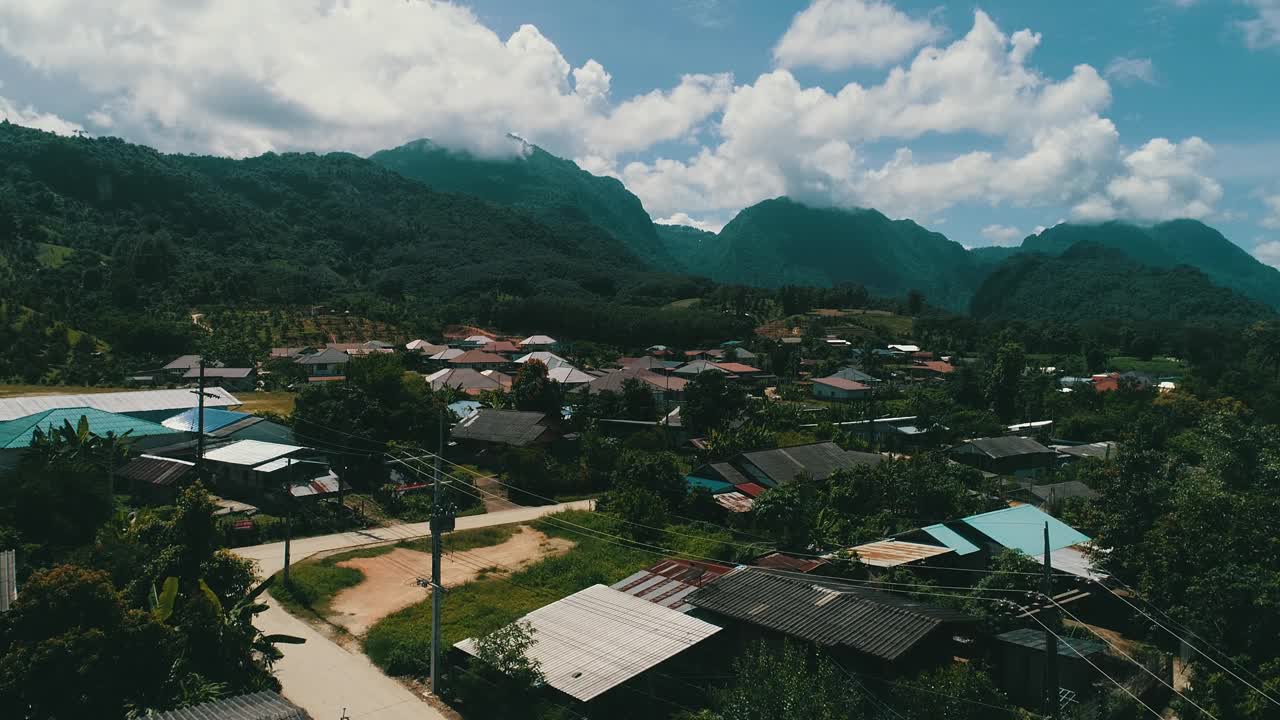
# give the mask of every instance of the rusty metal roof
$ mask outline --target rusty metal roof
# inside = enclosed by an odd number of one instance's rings
[[[948,627],[972,622],[972,618],[960,612],[928,605],[902,595],[867,588],[829,578],[819,578],[750,567],[741,567],[691,593],[686,600],[697,608],[730,617],[825,646],[847,648],[888,661],[895,661],[933,634]]]
[[[726,574],[732,570],[730,566],[691,560],[668,558],[647,569],[638,571],[611,586],[615,590],[682,612],[688,612],[693,606],[684,602],[684,598],[695,589]]]
[[[774,552],[756,559],[754,565],[760,567],[804,573],[808,573],[827,564],[826,560],[815,558],[802,558],[779,552]]]
[[[754,504],[754,499],[742,493],[735,491],[716,494],[713,498],[717,503],[731,512],[739,513],[752,511]]]
[[[904,541],[890,540],[883,540],[850,548],[856,552],[860,561],[874,567],[889,568],[947,554],[953,552],[950,548]]]

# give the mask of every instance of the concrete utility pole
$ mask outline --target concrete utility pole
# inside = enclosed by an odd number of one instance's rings
[[[204,468],[205,426],[204,420],[205,388],[205,359],[202,354],[199,358],[199,368],[197,418],[197,434],[196,475],[198,480],[204,480],[203,474]]]
[[[287,480],[285,486],[286,496],[285,500],[286,506],[284,555],[283,572],[283,584],[287,587],[290,583],[289,569],[290,565],[292,520],[294,499],[292,492],[291,481]],[[291,472],[292,458],[286,458],[286,478],[291,478]]]
[[[433,695],[438,695],[440,667],[439,656],[443,588],[441,584],[441,533],[444,526],[441,499],[441,481],[440,460],[443,449],[444,410],[443,405],[440,410],[438,425],[438,448],[434,458],[433,505],[431,520],[432,548],[432,574],[431,578],[432,596],[432,630],[430,668],[430,689]]]
[[[1058,652],[1056,632],[1057,614],[1052,601],[1053,595],[1049,523],[1044,523],[1044,571],[1041,590],[1045,604],[1043,608],[1045,632],[1044,639],[1045,643],[1044,688],[1044,714],[1050,718],[1056,718],[1058,714],[1059,698],[1059,685],[1057,667]]]

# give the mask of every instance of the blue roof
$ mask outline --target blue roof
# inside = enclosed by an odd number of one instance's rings
[[[952,550],[958,555],[965,555],[979,551],[978,547],[951,529],[942,524],[936,524],[922,528],[922,530],[941,543]]]
[[[963,522],[978,530],[1006,548],[1019,550],[1029,555],[1041,555],[1044,551],[1044,526],[1048,523],[1050,552],[1081,543],[1088,542],[1090,538],[1053,517],[1030,505],[1020,505],[964,518]]]
[[[207,434],[249,417],[248,413],[230,411],[205,407],[204,412],[204,430]],[[173,430],[187,432],[196,432],[199,428],[197,408],[192,408],[179,414],[173,416],[162,421],[162,425]]]
[[[461,400],[448,405],[448,409],[461,419],[465,418],[475,411],[483,407],[482,403],[472,400]]]
[[[20,418],[0,424],[0,449],[17,449],[30,447],[37,428],[47,431],[51,428],[61,428],[67,420],[73,427],[77,427],[81,417],[87,418],[91,432],[102,437],[111,432],[120,437],[128,432],[131,437],[170,434],[177,432],[156,423],[128,416],[85,407],[54,409]]]
[[[686,477],[687,484],[692,488],[707,488],[712,494],[716,494],[732,490],[735,487],[730,483],[718,480],[697,477],[691,475]]]

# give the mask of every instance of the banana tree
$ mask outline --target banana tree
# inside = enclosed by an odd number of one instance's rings
[[[259,657],[269,668],[283,656],[277,644],[303,644],[306,639],[286,634],[265,634],[253,624],[253,618],[268,609],[268,605],[256,601],[274,582],[274,575],[255,587],[228,609],[203,579],[197,580],[197,592],[189,599],[193,609],[192,616],[210,612],[214,621],[204,634],[217,641],[219,655],[237,664],[243,664]],[[166,622],[172,617],[179,592],[179,580],[175,577],[167,577],[159,593],[152,587],[150,608],[157,618]]]

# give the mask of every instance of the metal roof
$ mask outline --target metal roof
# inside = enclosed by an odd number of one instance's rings
[[[663,606],[602,585],[594,585],[547,606],[537,609],[523,617],[534,629],[533,644],[526,653],[529,658],[538,662],[548,685],[581,701],[589,701],[720,631],[717,626]],[[454,645],[468,654],[475,654],[474,641],[469,638]]]
[[[1019,505],[1012,507],[964,518],[963,522],[985,534],[1003,547],[1020,550],[1028,555],[1042,554],[1044,550],[1044,527],[1048,523],[1050,552],[1069,546],[1088,542],[1090,538],[1053,517],[1030,505]]]
[[[523,364],[535,360],[542,362],[550,370],[554,370],[562,366],[569,365],[569,361],[551,352],[545,351],[534,351],[526,354],[516,359],[514,363]]]
[[[703,372],[712,371],[724,373],[728,372],[718,364],[707,360],[704,359],[700,360],[695,360],[677,368],[672,372],[683,375],[697,375]]]
[[[92,408],[103,411],[123,414],[183,409],[196,407],[198,403],[197,391],[193,389],[163,389],[154,390],[66,395],[40,395],[0,398],[0,422],[28,416],[54,409],[69,408]],[[222,407],[240,405],[240,401],[221,387],[206,387],[205,407]]]
[[[684,598],[695,589],[731,571],[731,566],[691,560],[668,558],[647,569],[639,571],[610,586],[614,589],[680,612],[687,612],[694,607],[684,602]]]
[[[447,348],[445,345],[437,345],[422,339],[416,339],[409,342],[405,345],[406,350],[410,351],[419,352],[428,355],[433,355]]]
[[[266,442],[254,440],[241,440],[205,453],[204,459],[236,465],[255,466],[279,458],[305,448],[291,445]]]
[[[1105,652],[1107,648],[1106,644],[1101,641],[1093,639],[1076,638],[1060,635],[1057,644],[1057,655],[1070,658],[1087,657]],[[997,635],[996,640],[1025,647],[1042,652],[1046,650],[1046,640],[1044,630],[1037,628],[1021,628]]]
[[[237,368],[215,367],[206,367],[204,373],[205,378],[220,379],[245,379],[257,371],[253,368]],[[183,375],[183,379],[198,379],[201,374],[198,368],[192,368]]]
[[[1008,457],[1049,453],[1056,452],[1032,439],[1014,436],[982,438],[973,439],[961,444],[958,448],[970,447],[982,454],[994,459]]]
[[[548,373],[548,378],[553,381],[563,384],[579,385],[589,383],[595,381],[596,377],[583,372],[574,367],[567,365],[563,365],[559,367],[550,369]]]
[[[126,479],[149,483],[158,486],[171,486],[194,467],[194,463],[186,461],[144,454],[132,460],[117,471],[117,475]]]
[[[610,371],[590,382],[579,390],[588,394],[595,394],[605,392],[622,393],[624,384],[630,379],[634,379],[647,383],[651,390],[656,391],[682,392],[687,384],[686,379],[661,375],[642,368],[625,368],[620,370]]]
[[[1059,453],[1080,458],[1094,458],[1105,459],[1114,456],[1118,450],[1118,443],[1112,442],[1096,442],[1078,445],[1055,444],[1051,448]]]
[[[306,365],[323,364],[344,364],[350,362],[350,355],[343,351],[328,347],[317,353],[298,356],[295,361],[300,364]]]
[[[1098,493],[1080,480],[1071,480],[1061,482],[1028,487],[1028,491],[1045,502],[1049,502],[1056,499],[1078,498],[1093,499],[1098,497]]]
[[[452,430],[452,437],[456,439],[500,443],[519,447],[532,443],[550,429],[544,423],[547,417],[543,413],[523,411],[502,410],[483,408],[460,421]]]
[[[438,389],[448,387],[464,390],[472,389],[501,391],[504,387],[500,380],[488,376],[472,368],[446,368],[425,376],[425,381],[431,385],[432,389]]]
[[[743,493],[734,490],[727,492],[723,492],[713,495],[715,502],[723,507],[728,511],[738,513],[751,511],[754,506],[754,499]]]
[[[822,384],[843,390],[852,391],[866,390],[870,389],[868,385],[857,381],[837,376],[831,376],[812,380],[815,383]]]
[[[940,542],[958,555],[966,555],[980,551],[979,547],[942,523],[921,528],[921,530]]]
[[[904,565],[953,552],[950,548],[896,540],[883,540],[857,546],[852,548],[862,563],[875,567],[888,568]]]
[[[174,360],[163,366],[163,370],[184,370],[198,367],[200,363],[200,355],[192,354],[180,356]]]
[[[831,442],[818,443],[743,453],[741,459],[760,470],[766,478],[753,478],[757,480],[763,479],[776,485],[791,482],[801,475],[807,475],[817,481],[825,480],[837,471],[861,465],[874,465],[885,460],[883,456],[873,454],[848,452]]]
[[[267,690],[254,693],[216,700],[153,715],[153,720],[312,720],[310,715],[278,694]]]
[[[290,486],[290,495],[298,498],[335,494],[340,490],[340,481],[331,469],[327,474],[314,478],[303,483],[295,484]]]
[[[753,564],[759,567],[803,573],[808,573],[827,564],[826,560],[818,558],[803,558],[779,552],[773,552],[756,559]]]
[[[445,348],[445,349],[429,357],[428,359],[438,361],[447,361],[462,355],[466,351],[456,348]]]
[[[1095,568],[1090,557],[1085,551],[1084,546],[1070,546],[1051,551],[1050,556],[1051,567],[1055,571],[1061,571],[1094,581],[1101,581],[1108,576]],[[1044,557],[1043,553],[1032,556],[1039,564],[1043,564]]]
[[[521,346],[545,346],[554,345],[558,342],[553,338],[546,335],[534,335],[521,340],[518,344]]]
[[[51,429],[61,428],[68,421],[74,429],[82,417],[88,420],[90,431],[102,437],[111,432],[120,437],[127,433],[132,437],[172,434],[176,431],[153,422],[142,420],[125,415],[101,411],[93,408],[82,407],[53,409],[0,424],[0,449],[18,449],[30,447],[35,433],[38,428],[47,432]]]
[[[209,433],[253,416],[247,413],[205,407],[204,412],[204,432]],[[161,424],[170,429],[186,432],[197,432],[199,427],[199,408],[192,408],[164,420]]]
[[[745,482],[735,486],[738,491],[750,497],[757,497],[767,489],[759,484],[749,482]]]
[[[477,349],[473,349],[465,352],[449,360],[448,363],[457,365],[466,364],[482,364],[505,365],[509,362],[505,357]]]
[[[951,624],[968,623],[973,619],[956,611],[928,605],[904,596],[845,583],[834,579],[807,576],[749,567],[741,567],[689,594],[687,601],[698,608],[738,619],[825,646],[849,648],[888,661],[896,660],[940,628]]]

